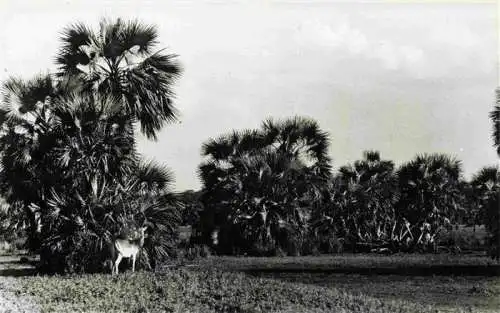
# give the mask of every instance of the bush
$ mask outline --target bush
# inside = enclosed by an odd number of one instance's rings
[[[201,258],[205,258],[209,257],[214,254],[212,249],[206,245],[202,244],[193,244],[191,245],[182,247],[178,247],[175,251],[175,253],[171,255],[173,258],[181,261],[186,260],[193,261]]]
[[[189,248],[188,248],[186,257],[191,260],[193,260],[201,257],[202,258],[209,257],[211,254],[210,249],[208,246],[204,245],[195,245]]]
[[[457,246],[464,250],[479,250],[484,251],[488,249],[488,235],[484,226],[479,226],[473,227],[461,225],[457,225],[452,229],[442,233],[438,238],[438,245],[443,246],[450,247]]]

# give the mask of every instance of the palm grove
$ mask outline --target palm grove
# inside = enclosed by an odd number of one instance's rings
[[[103,20],[96,31],[83,24],[74,24],[63,30],[56,58],[57,72],[26,80],[11,78],[3,83],[0,142],[1,150],[0,192],[7,204],[2,212],[2,230],[26,235],[28,249],[40,253],[40,269],[46,272],[103,271],[109,245],[113,238],[145,225],[148,233],[141,257],[143,267],[154,267],[173,254],[176,242],[176,226],[187,223],[196,228],[201,243],[214,244],[209,239],[216,230],[219,240],[213,248],[219,253],[245,253],[262,255],[324,253],[377,248],[394,252],[435,250],[438,234],[455,223],[486,224],[491,236],[491,245],[498,243],[498,172],[496,167],[485,167],[470,181],[463,180],[461,163],[452,157],[440,154],[420,155],[397,168],[392,161],[382,159],[377,151],[367,151],[361,160],[341,167],[333,174],[329,152],[330,138],[313,119],[298,117],[282,120],[267,119],[259,129],[234,131],[209,140],[202,147],[203,161],[198,169],[204,187],[199,193],[175,195],[172,191],[173,177],[168,168],[142,158],[137,152],[135,134],[137,129],[153,140],[165,124],[176,120],[172,87],[182,71],[176,57],[156,48],[157,33],[155,27],[141,24],[137,21]],[[494,144],[499,145],[500,101],[490,115],[494,125]]]

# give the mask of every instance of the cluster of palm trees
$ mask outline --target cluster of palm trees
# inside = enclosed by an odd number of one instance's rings
[[[176,120],[172,87],[182,71],[174,55],[156,49],[157,29],[138,21],[102,20],[96,31],[83,24],[74,24],[64,30],[56,60],[58,71],[28,80],[13,78],[4,81],[0,115],[0,194],[7,204],[1,206],[2,231],[25,231],[30,249],[40,253],[42,270],[49,272],[93,271],[103,269],[107,247],[117,235],[126,236],[131,230],[147,226],[147,236],[141,261],[144,266],[154,266],[165,258],[172,247],[177,223],[193,224],[207,238],[218,232],[218,252],[227,253],[294,254],[338,250],[342,247],[363,247],[410,251],[430,247],[443,228],[466,218],[478,223],[486,222],[494,242],[498,243],[498,201],[499,187],[498,170],[494,167],[482,169],[469,183],[462,178],[460,162],[446,155],[421,155],[397,168],[392,161],[382,160],[378,152],[368,150],[362,159],[333,172],[328,152],[330,136],[311,118],[298,117],[282,120],[267,119],[259,129],[235,131],[208,141],[202,147],[203,162],[198,169],[204,187],[200,194],[184,194],[184,214],[179,214],[182,203],[172,191],[173,174],[165,167],[141,158],[136,149],[135,129],[153,140],[165,124]],[[495,147],[500,145],[500,109],[498,102],[490,116],[494,124]]]
[[[42,269],[46,271],[87,271],[97,269],[102,265],[105,250],[115,235],[144,225],[148,226],[149,234],[144,256],[149,266],[166,255],[169,241],[177,219],[175,208],[179,204],[171,192],[173,177],[168,169],[153,162],[144,160],[137,153],[134,131],[137,126],[149,138],[154,138],[165,123],[175,120],[176,112],[172,102],[172,85],[182,71],[174,56],[155,49],[157,33],[155,28],[135,21],[126,22],[119,19],[114,21],[102,20],[96,32],[82,24],[71,25],[64,30],[56,60],[58,67],[57,73],[38,76],[30,80],[11,78],[4,83],[2,105],[0,109],[1,132],[0,137],[0,192],[10,205],[11,216],[20,216],[26,223],[29,248],[40,252]],[[22,224],[13,222],[14,227]]]
[[[207,238],[215,229],[218,233],[218,253],[280,254],[294,254],[319,252],[328,253],[345,249],[357,251],[436,251],[439,237],[457,223],[486,224],[491,234],[496,234],[490,220],[498,213],[497,197],[498,191],[497,169],[493,167],[483,168],[469,182],[463,178],[461,162],[445,154],[422,154],[396,168],[391,160],[382,160],[378,151],[366,151],[362,159],[341,167],[333,174],[328,153],[329,137],[313,119],[296,117],[280,121],[266,120],[260,129],[237,131],[207,141],[203,147],[203,154],[206,158],[199,169],[203,185],[197,209],[201,212],[198,227]]]
[[[237,244],[225,244],[227,240],[242,239],[231,234],[235,231],[245,233],[246,241],[254,242],[264,245],[264,249],[276,248],[279,235],[286,227],[295,239],[292,243],[302,240],[302,229],[308,213],[305,203],[319,201],[322,192],[330,177],[330,159],[328,155],[328,135],[322,131],[314,120],[297,117],[282,121],[266,120],[260,130],[235,131],[231,133],[209,141],[203,145],[202,153],[207,159],[200,167],[200,175],[205,187],[202,201],[211,212],[206,212],[220,228],[221,247],[232,248],[244,245],[244,240]],[[252,227],[256,222],[259,227]]]

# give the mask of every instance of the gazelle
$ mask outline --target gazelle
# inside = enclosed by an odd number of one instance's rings
[[[112,274],[118,274],[119,265],[123,258],[132,258],[132,272],[136,271],[135,270],[135,264],[137,256],[140,250],[144,244],[145,233],[146,227],[142,227],[139,231],[140,233],[139,238],[131,239],[115,239],[113,243],[113,248],[114,253],[113,259]]]

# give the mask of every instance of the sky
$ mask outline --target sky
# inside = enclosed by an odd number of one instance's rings
[[[59,44],[58,35],[63,28],[73,22],[80,21],[96,27],[100,17],[134,19],[157,26],[159,34],[159,47],[176,54],[185,71],[174,87],[176,95],[175,104],[180,113],[180,122],[168,125],[160,132],[158,141],[150,141],[139,135],[139,151],[146,157],[167,165],[176,175],[176,190],[199,189],[201,185],[196,170],[202,160],[201,145],[208,139],[235,129],[257,128],[268,117],[283,118],[299,115],[314,118],[331,137],[330,153],[335,168],[361,158],[363,150],[379,150],[383,159],[393,160],[397,165],[409,160],[419,153],[447,153],[462,161],[466,179],[482,166],[496,164],[496,154],[492,147],[491,125],[487,115],[494,105],[495,89],[499,84],[499,10],[496,2],[400,1],[110,1],[95,0],[75,1],[22,1],[0,0],[0,82],[13,75],[28,78],[40,72],[55,71],[53,60]]]

